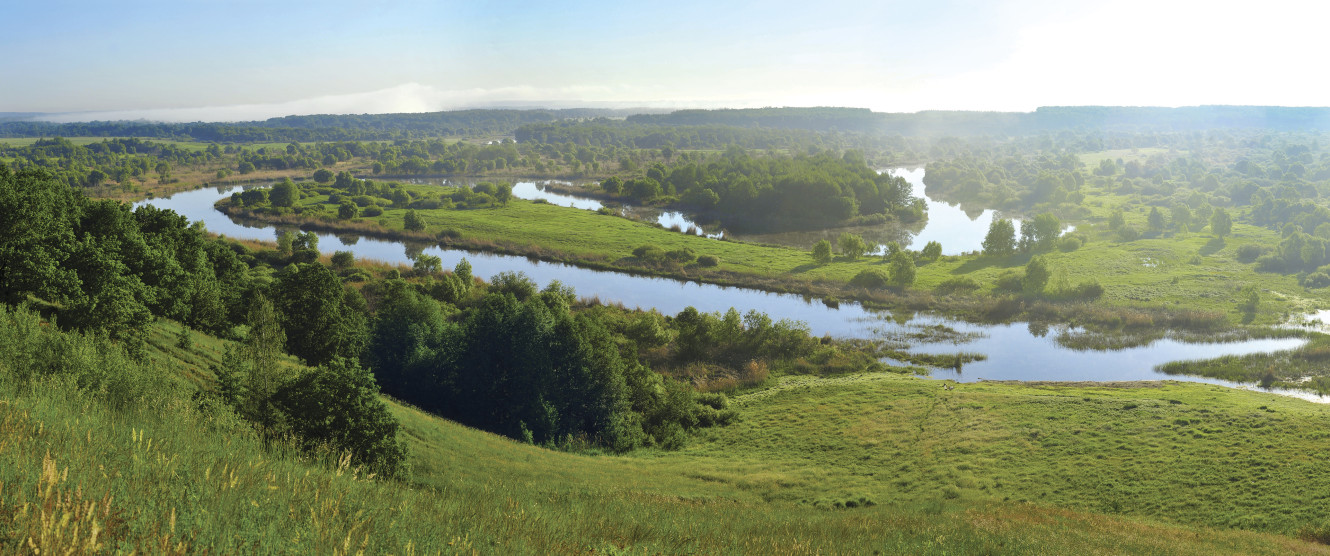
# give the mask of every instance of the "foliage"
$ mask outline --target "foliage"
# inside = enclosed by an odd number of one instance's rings
[[[814,261],[818,264],[827,264],[831,262],[833,258],[833,253],[830,241],[823,239],[815,244],[812,250],[812,254]]]
[[[371,373],[351,360],[336,358],[283,384],[272,396],[272,405],[286,417],[284,423],[308,452],[327,447],[336,452],[348,452],[351,456],[351,463],[364,466],[373,473],[386,478],[398,477],[405,472],[407,449],[398,439],[398,423],[377,396],[378,388]]]
[[[841,254],[851,260],[854,260],[862,256],[867,250],[867,246],[862,237],[846,232],[842,232],[837,241]]]
[[[1015,227],[1011,220],[995,218],[992,222],[983,243],[983,251],[985,255],[994,256],[1005,256],[1015,252],[1016,246],[1016,234]]]
[[[332,270],[318,263],[298,263],[287,266],[280,272],[273,287],[273,301],[279,312],[281,324],[287,335],[286,347],[288,352],[311,365],[321,365],[336,357],[358,358],[366,342],[366,321],[363,310],[364,301],[355,290],[344,288],[341,281]]]

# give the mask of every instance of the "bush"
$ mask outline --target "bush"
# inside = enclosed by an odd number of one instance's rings
[[[1260,257],[1271,251],[1271,247],[1255,244],[1245,244],[1236,248],[1236,257],[1238,261],[1245,263],[1251,263],[1255,261]]]
[[[1059,250],[1066,252],[1074,251],[1080,248],[1085,242],[1083,237],[1073,235],[1069,235],[1059,239],[1057,246]]]
[[[1321,288],[1330,286],[1330,275],[1320,271],[1309,274],[1303,278],[1302,283],[1303,286],[1309,288]]]
[[[995,293],[1018,293],[1022,291],[1023,276],[1013,271],[1008,270],[999,275],[995,281],[993,289]]]
[[[361,210],[361,216],[366,217],[374,217],[379,216],[383,214],[383,209],[376,205],[371,205]]]
[[[405,468],[406,446],[397,439],[398,424],[378,396],[378,387],[371,373],[352,360],[337,358],[283,385],[273,396],[273,405],[282,412],[287,425],[305,450],[331,449],[338,453],[349,453],[353,464],[362,465],[381,476],[389,478],[400,475]]]
[[[1125,225],[1117,230],[1117,236],[1119,240],[1124,242],[1133,241],[1140,238],[1141,234],[1140,230],[1134,226],[1130,225]]]
[[[929,261],[935,261],[942,255],[942,247],[940,243],[936,241],[929,241],[921,251],[921,259]]]
[[[696,257],[695,253],[690,248],[685,247],[683,248],[669,251],[665,253],[665,256],[668,260],[679,263],[688,263],[693,261]]]
[[[1285,268],[1285,264],[1284,259],[1276,254],[1268,254],[1259,257],[1256,261],[1256,270],[1266,272],[1283,272]]]
[[[961,276],[948,279],[937,285],[934,289],[935,292],[941,294],[948,294],[961,291],[971,291],[979,289],[980,285],[977,281],[967,276]]]
[[[865,269],[854,276],[850,281],[850,285],[863,288],[874,289],[886,288],[890,283],[890,279],[886,272],[878,269]]]
[[[816,263],[821,264],[826,264],[831,262],[833,258],[831,243],[827,240],[823,239],[816,244],[812,250],[812,255]]]
[[[413,210],[408,210],[404,216],[404,229],[412,231],[423,231],[426,226],[424,220]]]
[[[348,251],[336,251],[331,257],[331,262],[334,269],[343,270],[352,267],[354,264],[354,256],[352,252]]]
[[[637,247],[632,251],[633,256],[645,262],[659,262],[665,259],[666,255],[665,251],[657,246],[648,244]]]
[[[718,257],[711,255],[702,255],[697,258],[697,262],[699,266],[706,267],[714,267],[718,265],[719,261]]]
[[[491,293],[501,294],[505,293],[513,295],[519,301],[523,301],[537,293],[537,284],[524,273],[520,272],[504,271],[491,278],[491,283],[489,289]]]

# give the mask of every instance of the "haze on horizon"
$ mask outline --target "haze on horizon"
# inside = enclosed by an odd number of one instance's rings
[[[1327,106],[1327,78],[1313,62],[1329,7],[1321,3],[1273,0],[1261,4],[1155,0],[1089,3],[1036,0],[997,2],[740,2],[724,5],[688,0],[644,6],[617,2],[368,2],[348,0],[321,2],[166,2],[131,0],[121,3],[81,1],[28,2],[7,9],[8,28],[0,36],[0,48],[13,54],[0,60],[0,112],[66,113],[55,120],[236,121],[295,114],[418,112],[477,107],[659,107],[854,106],[893,113],[935,109],[1025,111],[1048,105],[1177,106],[1211,104]]]

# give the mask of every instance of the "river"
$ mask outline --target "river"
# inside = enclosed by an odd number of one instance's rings
[[[915,344],[910,349],[922,353],[980,352],[988,359],[969,363],[960,370],[934,370],[932,376],[963,381],[988,380],[1058,380],[1065,381],[1188,380],[1234,387],[1251,387],[1214,379],[1165,375],[1153,369],[1164,362],[1295,349],[1306,342],[1298,338],[1264,339],[1217,343],[1184,343],[1169,338],[1122,350],[1071,350],[1054,341],[1058,333],[1075,332],[1059,326],[1041,335],[1025,324],[978,325],[923,314],[899,323],[888,313],[867,310],[856,303],[842,303],[836,308],[795,295],[593,270],[513,256],[487,254],[353,236],[319,233],[319,247],[322,252],[350,251],[358,258],[409,265],[416,254],[423,252],[440,257],[447,269],[466,257],[477,276],[488,277],[504,271],[521,271],[543,286],[554,279],[574,288],[579,295],[673,315],[690,305],[702,311],[723,312],[732,307],[743,313],[754,309],[776,318],[804,321],[815,336],[878,339],[932,325],[945,325],[971,336],[971,340],[958,344],[939,342]],[[229,196],[234,188],[217,187],[201,189],[137,203],[173,210],[194,221],[201,221],[209,231],[234,238],[273,241],[279,232],[274,226],[236,222],[213,208],[216,201]],[[1322,396],[1294,391],[1281,393],[1318,401]]]

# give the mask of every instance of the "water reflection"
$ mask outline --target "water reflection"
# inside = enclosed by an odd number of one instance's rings
[[[1163,375],[1153,369],[1158,365],[1170,361],[1295,349],[1307,341],[1299,338],[1264,339],[1222,343],[1192,344],[1166,339],[1120,350],[1076,351],[1059,345],[1048,327],[1026,323],[979,325],[902,311],[894,314],[867,310],[857,303],[830,304],[794,295],[585,269],[518,257],[461,251],[424,243],[406,244],[350,235],[319,233],[319,247],[322,252],[350,251],[358,258],[408,265],[419,252],[439,256],[447,269],[467,257],[477,276],[488,277],[504,271],[522,271],[542,285],[557,280],[574,288],[579,295],[675,315],[689,305],[708,312],[724,312],[732,307],[742,313],[752,310],[807,323],[812,334],[846,338],[883,339],[925,326],[941,325],[956,330],[955,341],[922,343],[910,348],[915,352],[947,354],[965,350],[987,354],[987,360],[970,362],[955,370],[935,370],[933,377],[963,380],[1022,380],[1103,381],[1181,379],[1231,386],[1242,386],[1212,379]],[[138,203],[174,210],[192,221],[202,221],[209,231],[234,238],[272,241],[278,232],[273,226],[233,221],[213,208],[214,202],[231,194],[232,188],[202,189]],[[1065,327],[1053,327],[1060,332],[1076,331]]]

